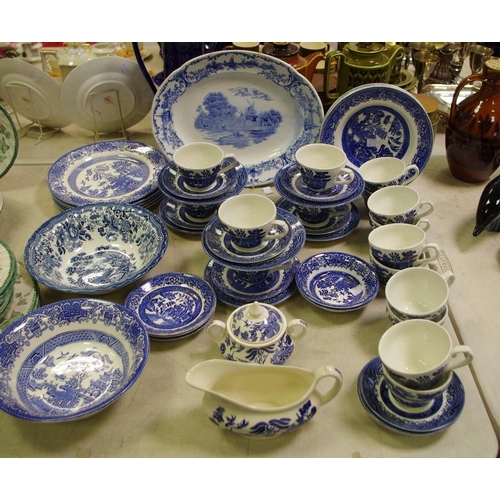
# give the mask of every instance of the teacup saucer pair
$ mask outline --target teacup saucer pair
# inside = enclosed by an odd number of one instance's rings
[[[377,422],[388,429],[399,433],[413,435],[428,435],[442,432],[456,422],[462,412],[465,402],[464,388],[457,374],[453,374],[451,382],[445,391],[435,399],[430,407],[425,407],[424,411],[418,412],[414,410],[406,412],[393,402],[389,392],[389,387],[383,376],[381,358],[376,357],[365,365],[359,375],[357,383],[357,392],[361,403],[370,416]]]

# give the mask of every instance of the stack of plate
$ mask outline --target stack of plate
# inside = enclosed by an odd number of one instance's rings
[[[306,186],[296,163],[292,162],[275,174],[274,181],[276,191],[283,197],[277,202],[277,206],[297,216],[304,226],[308,241],[332,241],[343,237],[351,233],[358,225],[360,218],[358,209],[352,202],[363,194],[364,182],[358,171],[352,168],[355,178],[350,184],[338,185],[323,192],[315,191]],[[301,215],[306,211],[314,211],[315,209],[329,212],[328,218],[320,223],[308,223]],[[342,211],[342,215],[338,215]]]
[[[295,272],[300,263],[296,258],[306,241],[306,235],[303,224],[292,213],[277,207],[277,219],[285,222],[289,229],[287,234],[282,238],[267,241],[255,249],[242,250],[234,245],[231,239],[224,229],[219,217],[215,216],[206,226],[202,233],[202,245],[205,251],[211,259],[205,269],[205,279],[212,285],[219,300],[231,306],[236,307],[256,301],[272,304],[277,304],[287,299],[296,291]]]
[[[16,261],[15,257],[12,251],[5,242],[0,241],[0,332],[2,331],[14,321],[40,305],[40,297],[37,283],[31,277],[22,263]]]
[[[182,233],[193,234],[201,234],[207,223],[212,219],[221,203],[228,198],[241,192],[247,184],[247,171],[241,163],[237,162],[235,167],[218,174],[217,178],[213,185],[203,190],[194,190],[185,184],[173,160],[161,172],[159,178],[159,188],[164,197],[160,205],[159,214],[163,221],[169,228]],[[230,158],[224,162],[231,162]]]
[[[125,307],[135,312],[144,326],[150,338],[156,340],[176,340],[183,339],[197,332],[211,320],[214,314],[217,302],[215,293],[211,286],[203,279],[194,275],[180,272],[173,272],[155,276],[140,285],[130,292],[125,301]]]
[[[50,168],[47,177],[47,183],[55,203],[63,210],[97,202],[116,202],[133,204],[146,208],[151,208],[161,200],[162,195],[158,187],[158,176],[168,162],[160,151],[144,143],[124,140],[98,142],[83,146],[69,152],[58,159]]]

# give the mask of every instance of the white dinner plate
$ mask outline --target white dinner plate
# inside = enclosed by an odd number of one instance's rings
[[[144,118],[151,108],[153,94],[136,61],[116,56],[109,56],[91,59],[79,65],[71,71],[64,81],[61,88],[61,100],[63,108],[74,123],[85,129],[104,133],[117,132],[122,128],[121,114],[125,129],[134,125]]]
[[[3,106],[0,106],[0,177],[2,177],[6,174],[13,164],[17,156],[19,143],[17,131],[13,122],[9,114]]]
[[[320,142],[334,145],[342,149],[347,157],[347,165],[357,167],[374,158],[383,157],[395,157],[404,161],[407,165],[414,164],[422,171],[430,158],[433,145],[433,132],[431,122],[424,108],[416,98],[406,90],[390,84],[377,83],[359,86],[345,93],[334,102],[326,114],[321,131]]]
[[[289,64],[271,56],[247,51],[223,51],[199,56],[189,61],[165,79],[156,93],[152,108],[152,126],[156,141],[165,154],[171,158],[176,149],[186,143],[201,141],[216,143],[227,153],[232,153],[248,169],[248,185],[260,185],[271,183],[277,171],[292,160],[297,149],[306,144],[317,142],[323,118],[323,108],[319,97],[313,86]]]
[[[52,78],[38,68],[25,61],[9,58],[11,59],[0,59],[0,96],[21,115],[34,122],[50,128],[61,128],[71,124],[70,120],[63,109],[60,99],[60,85]]]

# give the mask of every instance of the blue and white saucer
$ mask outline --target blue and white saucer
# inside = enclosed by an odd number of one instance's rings
[[[244,278],[246,273],[231,268],[211,260],[207,266],[211,267],[210,274],[213,285],[217,292],[220,291],[224,294],[242,302],[263,301],[269,298],[277,295],[288,289],[295,277],[295,273],[300,263],[299,259],[294,258],[290,263],[275,270],[270,270],[261,281],[253,282]]]
[[[295,162],[291,162],[276,173],[274,179],[275,188],[281,196],[293,202],[308,202],[314,205],[319,203],[324,204],[331,203],[335,204],[342,203],[346,203],[355,199],[363,193],[365,186],[363,178],[356,169],[352,169],[354,176],[354,180],[349,184],[334,186],[332,189],[325,192],[319,192],[312,190],[305,185],[302,179],[302,176]]]
[[[171,194],[180,198],[191,200],[209,199],[216,198],[225,198],[229,194],[232,196],[237,194],[243,190],[247,183],[247,170],[242,164],[238,162],[235,167],[225,172],[220,173],[212,186],[202,191],[194,191],[184,184],[183,178],[179,175],[174,162],[170,162],[160,173],[158,180],[158,185],[161,192],[166,195]],[[227,159],[226,162],[232,161],[232,159]]]
[[[348,216],[348,222],[340,228],[332,231],[326,231],[322,234],[321,232],[314,232],[306,228],[306,237],[307,241],[315,242],[319,242],[334,241],[345,237],[352,233],[357,227],[360,221],[360,216],[358,208],[353,204],[350,212]]]
[[[184,232],[190,234],[201,234],[205,226],[214,216],[203,219],[194,219],[187,214],[184,204],[173,199],[169,199],[164,197],[159,206],[159,216],[167,226],[177,231]],[[218,213],[215,210],[214,214]]]
[[[289,226],[289,231],[283,238],[267,241],[254,250],[244,250],[234,246],[231,239],[224,229],[218,215],[209,221],[203,230],[201,241],[203,249],[215,261],[235,269],[247,269],[250,265],[255,270],[271,269],[289,262],[301,251],[306,239],[306,235],[304,227],[294,215],[277,207],[277,219],[285,222]]]
[[[125,307],[135,312],[152,338],[178,338],[199,329],[211,319],[214,313],[217,302],[215,292],[208,282],[197,276],[180,272],[175,272],[157,275],[144,282],[129,293],[125,302]]]
[[[207,281],[211,284],[215,291],[218,300],[223,303],[232,307],[239,307],[249,303],[248,297],[243,298],[239,297],[235,297],[233,293],[228,293],[225,291],[218,288],[215,278],[212,275],[213,265],[214,261],[210,261],[205,269],[204,276]],[[293,279],[290,284],[284,289],[277,291],[277,293],[266,298],[261,298],[257,295],[250,300],[252,301],[257,300],[256,301],[272,305],[276,305],[283,302],[292,296],[296,292],[297,287]]]
[[[382,373],[382,364],[378,356],[365,365],[359,375],[357,383],[357,392],[361,403],[370,416],[381,425],[395,432],[412,435],[429,435],[443,431],[453,424],[459,417],[465,404],[465,395],[463,386],[457,374],[454,373],[448,388],[434,400],[431,407],[421,412],[409,412],[405,411],[394,403],[390,395],[390,391]]]
[[[335,312],[345,312],[357,310],[365,306],[376,297],[379,287],[378,277],[373,268],[366,262],[357,256],[341,252],[323,252],[311,256],[304,260],[297,270],[296,275],[296,281],[299,291],[305,299],[323,309]]]

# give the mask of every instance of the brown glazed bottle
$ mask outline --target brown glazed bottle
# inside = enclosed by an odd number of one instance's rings
[[[485,61],[482,74],[474,74],[467,77],[459,83],[453,96],[448,124],[446,130],[446,155],[451,174],[458,179],[472,183],[478,183],[487,180],[500,165],[500,59],[495,58]],[[464,86],[476,81],[482,82],[480,89],[457,104],[457,97]]]

